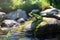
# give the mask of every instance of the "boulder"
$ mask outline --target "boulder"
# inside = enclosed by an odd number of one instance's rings
[[[57,36],[60,32],[60,20],[53,18],[47,17],[43,17],[43,20],[46,20],[40,23],[40,25],[41,25],[35,33],[36,37],[41,38],[39,37],[46,38],[52,38],[56,37],[56,34]],[[38,37],[38,35],[39,35],[39,36]]]
[[[40,12],[40,13],[42,16],[46,16],[51,15],[49,16],[59,14],[60,12],[58,9],[54,8],[50,9],[47,9],[43,11]]]
[[[14,20],[18,18],[22,18],[27,19],[26,11],[20,9],[16,9],[18,10],[11,12],[7,14],[7,18],[9,19],[13,19]]]
[[[55,8],[51,8],[53,9],[48,9],[44,11],[40,12],[40,15],[44,16],[42,17],[47,17],[54,18],[60,20],[60,10]]]
[[[4,28],[0,28],[0,35],[5,34],[7,34],[10,29],[11,28],[7,28],[3,27]]]
[[[43,20],[47,20],[46,21],[46,23],[49,24],[60,24],[60,20],[54,18],[44,17],[43,16]],[[43,22],[44,22],[45,21],[43,21]]]
[[[56,30],[56,31],[60,29],[60,20],[54,18],[43,17],[43,20],[46,20],[40,23],[41,26],[40,29],[42,29],[43,32],[45,30],[47,31],[47,28],[48,30]],[[55,27],[56,29],[54,29]],[[41,28],[41,27],[43,27]]]
[[[4,20],[1,26],[4,27],[15,27],[20,26],[20,24],[13,20]]]

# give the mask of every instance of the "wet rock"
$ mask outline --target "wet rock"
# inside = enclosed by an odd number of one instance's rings
[[[0,12],[0,21],[4,20],[6,17],[6,13],[2,12]]]
[[[18,11],[14,11],[7,14],[7,18],[10,19],[14,19],[14,20],[18,18],[22,18],[27,19],[26,11],[19,9],[16,10]]]
[[[49,16],[59,14],[59,10],[55,8],[51,8],[53,9],[47,9],[44,11],[43,11],[39,13],[43,16],[46,16],[51,15]]]
[[[0,35],[5,34],[7,34],[10,29],[11,28],[0,28]]]
[[[15,27],[20,26],[20,24],[13,20],[4,20],[1,26],[6,27]]]
[[[26,21],[22,18],[21,18],[16,21],[19,23],[24,24],[25,22]]]
[[[45,20],[49,23],[47,24],[55,24],[60,25],[60,10],[55,8],[51,8],[53,9],[48,9],[44,11],[43,10],[40,14],[43,16],[43,20]]]
[[[40,11],[38,9],[34,9],[30,12],[33,13],[38,13]]]
[[[60,10],[55,8],[51,8],[53,9],[48,9],[44,11],[40,12],[40,15],[44,16],[42,17],[47,17],[54,18],[60,20]]]

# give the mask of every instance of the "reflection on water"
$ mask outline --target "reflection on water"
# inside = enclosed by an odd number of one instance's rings
[[[37,39],[29,37],[22,37],[24,38],[17,36],[9,36],[8,39],[6,35],[0,35],[0,40],[37,40]]]
[[[39,40],[36,38],[29,37],[25,37],[13,36],[9,36],[8,39],[6,35],[0,35],[0,40]],[[43,39],[46,40],[59,40],[57,38],[53,38],[51,39]]]
[[[0,35],[0,40],[7,40],[7,39],[6,35]]]

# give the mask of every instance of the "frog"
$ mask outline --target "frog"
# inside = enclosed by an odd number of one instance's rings
[[[34,31],[40,27],[38,26],[42,21],[43,23],[43,17],[40,15],[36,13],[29,13],[29,16],[33,18],[33,20],[32,25],[34,22],[34,26],[32,28],[33,32]]]

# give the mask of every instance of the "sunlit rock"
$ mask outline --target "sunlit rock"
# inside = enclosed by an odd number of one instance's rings
[[[16,9],[18,10],[11,12],[7,14],[7,18],[10,19],[14,19],[14,20],[18,18],[22,18],[27,19],[26,11],[20,9]]]
[[[31,31],[32,29],[35,25],[35,23],[31,23],[27,25],[26,26],[23,31]]]
[[[6,27],[2,28],[1,29],[1,30],[5,30],[8,31],[10,29],[8,28],[4,28]]]
[[[20,24],[13,20],[4,20],[1,26],[6,27],[15,27],[20,26]]]
[[[45,23],[52,24],[56,24],[58,20],[54,18],[51,18],[43,17],[43,21],[44,20],[48,21]]]
[[[59,14],[59,13],[58,9],[54,8],[50,9],[47,9],[39,13],[43,16],[54,15]]]
[[[26,25],[26,26],[23,31],[27,31],[32,30],[31,28],[31,24],[30,24]]]
[[[56,23],[59,27],[60,23],[60,20],[54,18],[44,17],[43,18],[44,21],[39,24],[42,26],[49,25],[54,24],[55,25]],[[48,26],[48,27],[49,27],[50,26]]]
[[[10,29],[11,28],[7,28],[3,27],[5,28],[0,28],[0,35],[5,34],[7,34]]]

